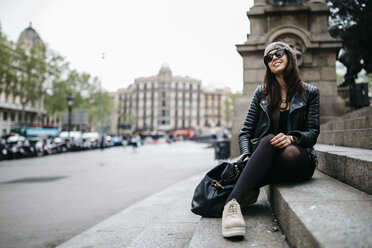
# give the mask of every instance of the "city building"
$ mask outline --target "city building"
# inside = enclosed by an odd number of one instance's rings
[[[113,119],[112,132],[117,133],[125,130],[138,131],[142,130],[165,131],[180,129],[201,128],[216,128],[228,126],[224,119],[224,102],[231,89],[216,89],[210,86],[203,87],[201,81],[187,76],[185,77],[173,75],[169,65],[163,64],[157,75],[146,77],[140,77],[135,79],[134,83],[111,94],[116,103],[118,108]]]
[[[21,82],[9,79],[11,80],[6,80],[5,84],[2,84],[0,92],[0,127],[1,135],[8,134],[13,129],[18,129],[25,123],[40,123],[46,115],[46,111],[44,109],[44,100],[42,94],[35,94],[35,96],[31,98],[24,98],[29,96],[27,92],[23,92],[28,89]],[[9,42],[6,44],[6,48],[12,53],[14,57],[21,56],[16,48],[17,46],[22,48],[25,52],[26,56],[29,56],[31,49],[37,47],[36,51],[36,55],[43,59],[45,55],[45,47],[43,42],[36,31],[32,28],[31,25],[23,31],[20,35],[16,45]],[[10,69],[15,71],[13,75],[19,75],[27,73],[27,70],[26,70],[17,64],[13,65],[8,65]],[[37,85],[29,86],[42,91],[43,88],[43,81],[37,79]]]

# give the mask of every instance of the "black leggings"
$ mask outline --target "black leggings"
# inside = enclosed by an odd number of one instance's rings
[[[241,174],[236,185],[227,200],[226,203],[234,198],[240,203],[250,190],[259,188],[268,184],[287,182],[305,181],[311,178],[315,169],[315,165],[304,148],[296,145],[290,145],[284,148],[277,148],[270,144],[270,140],[275,137],[272,133],[261,139],[260,143],[248,161]]]

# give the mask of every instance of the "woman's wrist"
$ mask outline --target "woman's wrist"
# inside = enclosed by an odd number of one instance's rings
[[[296,136],[288,135],[290,136],[288,136],[291,142],[291,144],[296,144],[298,139]]]

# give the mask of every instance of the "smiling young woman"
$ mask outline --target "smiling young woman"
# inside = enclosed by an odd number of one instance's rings
[[[313,175],[316,165],[316,154],[313,148],[319,134],[319,91],[316,87],[302,82],[297,67],[296,55],[290,46],[282,42],[273,42],[266,47],[263,60],[266,67],[266,71],[263,83],[256,90],[239,136],[239,143],[242,161],[247,161],[235,187],[226,202],[222,217],[222,233],[224,237],[241,236],[245,234],[245,225],[240,206],[255,203],[259,193],[259,188],[271,183],[294,182],[309,180]]]

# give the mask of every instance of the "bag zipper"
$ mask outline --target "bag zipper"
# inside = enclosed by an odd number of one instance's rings
[[[214,187],[219,188],[225,189],[224,188],[217,180],[213,180],[211,183]]]

